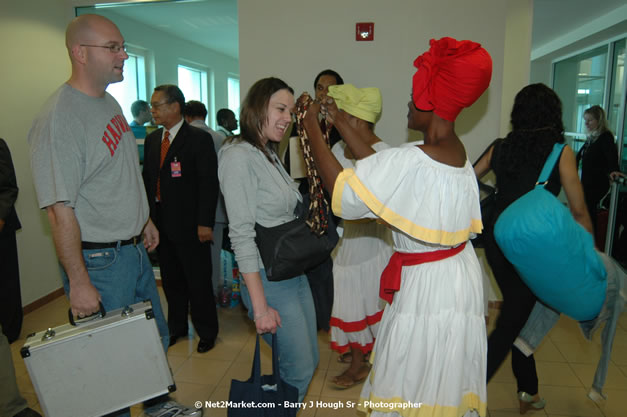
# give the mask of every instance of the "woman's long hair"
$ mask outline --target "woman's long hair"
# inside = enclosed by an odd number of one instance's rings
[[[564,143],[562,115],[562,102],[554,91],[542,83],[527,85],[516,95],[511,115],[512,130],[507,136],[503,144],[507,150],[501,154],[503,158],[498,161],[507,173],[514,174],[519,172],[525,167],[540,168],[544,163],[546,158],[551,151],[555,143]]]
[[[605,112],[602,107],[598,105],[594,105],[584,111],[584,115],[588,114],[592,116],[598,123],[597,129],[594,131],[588,133],[593,136],[598,136],[607,131],[609,131],[608,124]]]
[[[235,137],[245,141],[262,151],[269,160],[274,163],[274,161],[269,150],[277,152],[278,144],[267,140],[265,147],[262,142],[262,130],[268,119],[267,114],[269,102],[272,95],[281,90],[285,89],[293,94],[293,89],[283,81],[277,78],[272,77],[259,80],[250,88],[242,104],[240,115],[240,134]]]

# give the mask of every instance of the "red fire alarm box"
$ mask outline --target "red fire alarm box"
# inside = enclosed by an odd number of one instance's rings
[[[366,23],[356,23],[356,41],[374,41],[374,22],[368,22]]]

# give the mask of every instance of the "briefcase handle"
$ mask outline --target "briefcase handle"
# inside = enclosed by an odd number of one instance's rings
[[[72,326],[77,326],[91,321],[98,318],[104,318],[106,315],[106,311],[102,303],[99,301],[99,306],[100,310],[88,316],[81,318],[75,318],[70,307],[68,310],[68,314],[69,322]]]

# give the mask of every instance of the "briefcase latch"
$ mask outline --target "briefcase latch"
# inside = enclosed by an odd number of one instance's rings
[[[131,315],[134,311],[132,307],[130,306],[125,306],[122,311],[121,314],[122,317],[127,317]]]
[[[42,341],[44,341],[52,339],[56,334],[56,333],[52,328],[48,328],[42,337]]]

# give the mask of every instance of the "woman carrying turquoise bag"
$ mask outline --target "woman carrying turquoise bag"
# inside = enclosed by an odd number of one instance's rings
[[[512,130],[506,137],[495,142],[475,166],[475,174],[480,178],[492,169],[496,176],[495,212],[492,219],[484,219],[485,248],[488,261],[503,295],[503,304],[494,330],[489,336],[488,349],[487,382],[494,375],[512,349],[512,368],[517,380],[521,414],[532,409],[544,409],[545,401],[538,395],[538,380],[533,355],[527,357],[512,345],[530,315],[537,298],[522,280],[514,266],[506,259],[494,238],[494,225],[500,214],[516,200],[533,189],[546,160],[556,143],[564,143],[561,101],[554,91],[542,84],[532,84],[522,89],[516,96],[511,115]],[[570,148],[566,146],[549,178],[546,189],[556,196],[563,186],[574,219],[591,233],[592,225],[586,207],[582,189],[577,173],[574,154]]]

